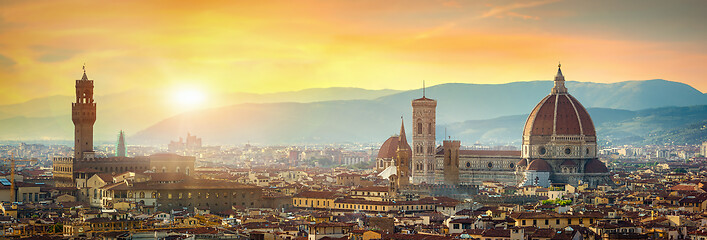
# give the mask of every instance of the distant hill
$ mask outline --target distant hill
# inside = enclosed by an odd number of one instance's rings
[[[96,141],[115,141],[119,130],[124,130],[129,134],[133,134],[171,116],[184,112],[183,108],[176,107],[170,102],[172,97],[169,92],[137,90],[115,94],[96,96],[97,108],[97,120],[94,131]],[[0,140],[73,139],[73,124],[71,120],[71,104],[74,100],[74,96],[53,96],[40,98],[21,103],[8,105],[0,105]],[[314,88],[297,91],[261,94],[243,93],[228,93],[209,96],[209,103],[211,107],[221,107],[244,103],[295,102],[309,102],[360,99],[372,99],[400,92],[396,90],[370,90],[358,88]],[[96,91],[99,92],[100,82],[96,81]]]
[[[166,120],[134,135],[129,140],[135,143],[160,144],[179,137],[180,133],[189,131],[207,139],[209,144],[235,144],[249,142],[271,144],[320,143],[343,142],[381,142],[398,131],[400,122],[397,109],[385,107],[376,101],[343,101],[302,104],[298,103],[246,104],[220,109],[214,109],[177,116]],[[675,144],[694,144],[707,140],[707,105],[689,107],[669,107],[636,111],[594,108],[589,109],[598,132],[600,144],[605,145],[642,144],[661,144],[667,142]],[[471,120],[457,123],[441,124],[437,126],[437,139],[442,140],[446,134],[469,145],[479,142],[486,144],[513,145],[520,145],[523,126],[527,118],[527,114],[501,117],[487,120]],[[409,114],[406,118],[406,130],[411,130]]]
[[[145,91],[137,91],[98,97],[98,117],[95,134],[96,141],[115,141],[117,132],[121,129],[126,130],[130,143],[165,144],[189,131],[202,137],[207,144],[230,144],[250,141],[267,144],[286,143],[374,142],[382,141],[398,131],[400,115],[404,116],[408,128],[410,124],[411,100],[422,96],[422,90],[399,91],[391,90],[370,90],[350,88],[328,88],[324,89],[309,89],[295,92],[264,94],[230,94],[211,96],[213,108],[178,113],[184,109],[167,108],[165,104],[167,98],[164,94]],[[528,114],[538,101],[548,94],[553,83],[549,81],[534,81],[503,84],[443,84],[426,88],[427,96],[438,100],[437,117],[439,139],[443,138],[446,126],[450,135],[469,141],[498,142],[513,142],[520,138],[520,129],[525,119],[516,117]],[[587,108],[603,108],[612,114],[592,114],[596,121],[616,122],[618,116],[631,117],[634,110],[675,106],[707,105],[707,96],[686,84],[660,80],[622,82],[613,84],[568,82],[569,91]],[[73,126],[69,116],[71,97],[59,97],[13,105],[0,106],[0,140],[45,139],[71,139]],[[628,136],[634,138],[642,135],[629,132]]]
[[[464,84],[458,83],[437,85],[426,89],[427,97],[438,100],[437,113],[437,123],[443,123],[462,122],[468,120],[478,120],[529,113],[538,101],[548,94],[553,85],[553,81],[534,81],[530,82],[517,82],[505,84]],[[605,108],[629,110],[635,110],[673,106],[690,106],[707,104],[707,96],[699,91],[686,84],[661,80],[648,80],[646,81],[629,81],[609,84],[599,83],[568,81],[566,85],[572,95],[576,98],[587,108]],[[421,90],[403,92],[376,99],[389,106],[405,106],[404,112],[411,112],[410,100],[421,97]]]
[[[595,108],[588,109],[597,130],[598,140],[601,145],[648,144],[698,144],[707,140],[707,105],[687,107],[668,107],[635,111]],[[520,145],[523,127],[528,115],[520,115],[508,116],[485,120],[473,120],[462,122],[442,125],[437,128],[438,133],[446,131],[453,139],[459,139],[469,145],[478,142],[488,143]]]

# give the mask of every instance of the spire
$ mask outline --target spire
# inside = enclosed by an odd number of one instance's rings
[[[561,63],[558,63],[558,70],[554,80],[554,86],[551,92],[551,94],[563,94],[567,93],[567,89],[565,86],[565,79],[562,73],[561,68]]]
[[[124,132],[121,130],[119,134],[119,137],[116,152],[116,156],[119,157],[125,157],[126,155],[126,149],[125,145]]]
[[[81,80],[88,80],[86,73],[85,67],[85,63],[84,62],[83,69],[83,75]]]
[[[401,115],[401,125],[399,139],[398,144],[399,142],[398,149],[399,150],[405,149],[409,148],[409,145],[407,141],[405,133],[403,117]]]
[[[425,95],[425,89],[426,91],[425,84],[425,80],[423,80],[423,98],[427,97]]]

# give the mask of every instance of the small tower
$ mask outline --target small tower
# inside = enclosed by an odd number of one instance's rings
[[[396,184],[398,189],[409,184],[410,172],[409,165],[410,167],[410,156],[408,156],[408,152],[410,151],[410,147],[407,141],[405,133],[404,124],[401,118],[401,126],[399,138],[398,147],[396,151],[396,176],[397,174]]]
[[[412,173],[413,183],[417,184],[424,182],[431,183],[435,182],[434,175],[434,157],[436,145],[436,112],[437,100],[426,98],[425,93],[425,88],[423,85],[423,97],[412,101],[412,120],[413,124],[412,131]]]
[[[443,140],[444,161],[443,165],[444,173],[444,183],[450,185],[459,185],[459,155],[460,145],[461,145],[459,140]]]
[[[124,137],[124,132],[121,130],[119,134],[117,146],[116,151],[116,156],[119,157],[125,157],[126,155],[126,149]]]
[[[84,153],[93,153],[93,126],[96,120],[96,104],[93,97],[93,80],[89,80],[86,75],[85,66],[83,68],[84,72],[81,80],[76,80],[76,96],[75,103],[72,103],[72,120],[75,126],[74,157],[76,159],[84,159]]]

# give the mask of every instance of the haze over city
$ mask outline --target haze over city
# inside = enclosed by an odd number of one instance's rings
[[[706,2],[518,0],[492,1],[433,0],[425,1],[56,1],[0,2],[0,192],[0,239],[109,239],[368,240],[704,240],[707,236],[707,68]]]

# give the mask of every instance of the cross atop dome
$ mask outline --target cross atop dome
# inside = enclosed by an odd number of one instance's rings
[[[558,69],[554,82],[554,86],[551,92],[551,94],[565,94],[567,93],[567,89],[564,84],[565,83],[565,79],[561,71],[561,63],[558,63]]]

